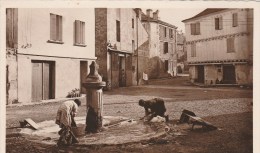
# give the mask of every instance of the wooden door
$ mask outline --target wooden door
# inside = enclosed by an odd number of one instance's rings
[[[232,65],[223,65],[223,83],[230,84],[235,84],[236,82],[235,71],[235,67]]]
[[[202,65],[198,66],[198,79],[197,79],[199,83],[204,83],[204,77],[205,79],[204,72],[204,66],[200,66]]]
[[[54,98],[54,88],[55,90],[54,81],[55,80],[54,73],[55,69],[54,68],[54,64],[53,62],[41,61],[32,61],[32,102],[40,101],[41,100],[45,100],[49,99]]]
[[[33,61],[32,66],[32,100],[33,102],[37,101],[42,100],[43,85],[42,82],[42,63],[36,63],[38,62],[34,63]]]

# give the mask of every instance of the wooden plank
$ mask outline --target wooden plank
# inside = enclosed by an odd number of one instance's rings
[[[29,124],[32,128],[36,130],[39,129],[39,125],[35,123],[32,119],[28,118],[24,120],[26,121],[25,122]]]

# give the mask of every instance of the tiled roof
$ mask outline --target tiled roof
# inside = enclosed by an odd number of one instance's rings
[[[141,20],[144,21],[148,21],[149,20],[151,22],[155,22],[163,25],[177,29],[177,27],[171,24],[158,19],[155,19],[146,15],[142,12],[141,16]]]
[[[206,9],[198,14],[190,18],[184,20],[181,22],[185,22],[189,20],[197,18],[203,16],[213,13],[218,12],[224,10],[226,10],[226,8],[209,8],[207,9]]]

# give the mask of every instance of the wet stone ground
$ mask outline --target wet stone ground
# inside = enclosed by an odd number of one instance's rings
[[[147,140],[161,136],[165,133],[165,127],[167,127],[164,122],[156,123],[147,122],[147,123],[142,120],[136,120],[123,117],[107,116],[103,116],[103,124],[105,124],[99,133],[85,134],[84,130],[85,128],[85,117],[76,117],[75,120],[78,125],[79,129],[80,128],[78,137],[79,143],[75,145],[113,145],[130,143],[142,141]],[[50,121],[46,121],[38,123],[39,129],[35,130],[29,127],[29,126],[25,128],[21,128],[20,134],[21,134],[25,137],[32,137],[38,138],[38,142],[41,143],[51,144],[53,145],[57,143],[59,137],[58,132],[61,129],[54,123],[54,119]],[[79,132],[75,133],[76,134]]]
[[[18,134],[19,121],[27,118],[31,118],[38,123],[46,121],[50,121],[55,119],[56,112],[61,102],[41,104],[40,105],[16,106],[8,106],[6,110],[6,152],[10,153],[65,152],[93,152],[97,153],[110,152],[116,152],[120,153],[127,152],[136,152],[159,153],[163,152],[190,153],[253,153],[253,93],[251,89],[234,87],[201,88],[189,85],[186,77],[179,78],[151,81],[149,85],[136,87],[122,88],[111,91],[104,91],[104,116],[121,116],[138,121],[144,114],[143,108],[139,107],[137,103],[140,98],[147,99],[154,97],[159,97],[164,99],[170,118],[170,122],[166,124],[172,129],[169,132],[161,136],[147,140],[141,140],[137,142],[120,144],[115,145],[105,144],[74,145],[70,147],[59,147],[55,144],[50,144],[39,142],[43,137],[29,136]],[[204,131],[198,126],[192,132],[191,125],[186,124],[178,125],[177,122],[183,109],[188,109],[192,111],[197,115],[221,129],[222,130]],[[86,105],[83,100],[83,106],[80,108],[78,116],[86,116]],[[132,133],[136,132],[133,128]],[[123,130],[127,130],[125,127]]]

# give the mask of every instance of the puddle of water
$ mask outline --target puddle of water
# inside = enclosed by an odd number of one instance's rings
[[[164,123],[159,123],[162,124],[161,128],[157,128],[156,130],[153,130],[150,125],[145,124],[141,121],[137,121],[132,119],[128,119],[124,117],[119,117],[105,116],[103,119],[103,124],[110,125],[114,125],[112,124],[116,123],[115,126],[107,126],[109,127],[104,126],[104,131],[98,133],[85,135],[78,138],[79,140],[79,144],[119,144],[133,142],[137,142],[143,140],[148,140],[153,137],[157,136],[159,134],[164,134]],[[44,140],[47,136],[48,137],[52,139],[45,142],[48,143],[56,143],[59,137],[58,132],[60,130],[59,126],[55,124],[54,120],[50,120],[52,121],[46,121],[38,123],[39,127],[41,127],[37,130],[33,130],[28,128],[23,128],[20,133],[28,134],[28,135],[41,137],[41,142],[44,142],[43,138]],[[75,119],[77,124],[85,124],[85,117],[76,117]]]

